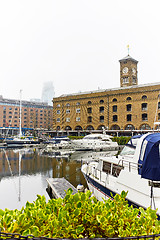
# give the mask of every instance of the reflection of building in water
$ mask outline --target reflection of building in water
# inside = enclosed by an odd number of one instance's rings
[[[80,182],[84,185],[86,186],[86,183],[82,174],[80,170],[81,166],[81,165],[80,161],[78,164],[75,160],[70,162],[63,159],[59,160],[59,161],[54,158],[49,157],[44,155],[39,155],[39,154],[38,150],[32,150],[32,152],[23,152],[22,150],[21,167],[21,175],[30,175],[34,174],[39,173],[48,177],[64,177],[76,187]],[[13,150],[9,150],[5,152],[1,151],[0,152],[0,179],[4,177],[18,176],[19,174],[19,152],[14,152]],[[7,155],[8,160],[7,162],[6,156]],[[52,176],[49,174],[52,173]]]

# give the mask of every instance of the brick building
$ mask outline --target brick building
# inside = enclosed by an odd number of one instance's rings
[[[53,107],[48,105],[47,103],[38,102],[30,101],[21,101],[22,108],[21,115],[22,132],[30,131],[35,130],[48,130],[52,128],[53,122]],[[0,133],[2,134],[6,134],[8,130],[9,134],[16,134],[19,129],[20,107],[20,101],[18,100],[8,99],[4,99],[1,95],[0,98]]]
[[[154,128],[154,122],[160,120],[160,103],[159,99],[160,83],[155,83],[140,85],[138,85],[138,74],[137,67],[138,61],[128,55],[128,56],[120,60],[120,88],[109,89],[66,95],[61,96],[53,99],[53,130],[99,130],[103,128],[114,130],[132,130],[137,129],[148,130]]]

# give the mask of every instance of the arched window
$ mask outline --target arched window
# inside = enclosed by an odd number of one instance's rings
[[[57,126],[56,131],[59,131],[61,129],[60,126]]]
[[[104,102],[104,100],[100,100],[100,104],[103,104]]]
[[[98,126],[97,130],[102,130],[106,127],[103,125],[99,125],[101,126]]]
[[[57,104],[57,107],[60,107],[60,104]]]
[[[77,126],[76,125],[75,130],[82,130],[82,127],[81,126]]]
[[[128,124],[125,128],[125,130],[135,130],[135,128],[132,124]]]
[[[80,104],[81,103],[77,102],[76,105],[79,106]]]
[[[144,95],[142,97],[143,101],[145,99],[147,99],[147,97],[148,96]]]
[[[90,101],[88,101],[88,104],[92,104],[92,102]]]
[[[114,124],[111,128],[111,130],[120,130],[120,127],[119,126],[115,124],[115,126]]]
[[[128,101],[133,99],[131,97],[127,97],[126,101],[127,100]]]
[[[151,127],[147,124],[143,124],[142,126],[141,124],[140,130],[151,130]]]
[[[70,105],[71,104],[67,103],[66,106],[69,107]]]
[[[66,125],[65,130],[71,130],[73,129],[69,126],[67,126]]]
[[[117,99],[115,98],[111,101],[116,102],[117,102]]]
[[[142,111],[146,111],[147,109],[147,103],[142,103],[141,106]]]
[[[93,126],[89,125],[90,126],[87,126],[86,130],[94,130]]]

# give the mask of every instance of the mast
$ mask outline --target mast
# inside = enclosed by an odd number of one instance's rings
[[[21,122],[22,108],[21,100],[22,94],[22,90],[20,90],[20,115],[19,128],[19,135],[21,138],[22,134],[22,129]]]

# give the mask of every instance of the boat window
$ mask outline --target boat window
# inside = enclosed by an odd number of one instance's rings
[[[142,145],[140,156],[140,160],[143,161],[144,156],[146,147],[148,142],[149,141],[145,140],[144,141]]]
[[[123,149],[120,154],[120,156],[129,155],[134,155],[135,151],[135,148],[131,147],[126,145]]]
[[[103,171],[107,173],[107,174],[111,174],[115,177],[118,177],[121,171],[124,167],[117,164],[112,163],[108,162],[103,162]]]

